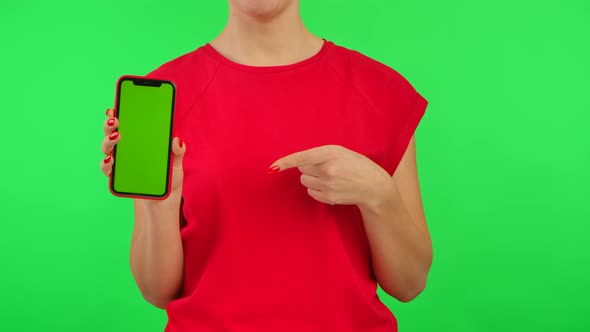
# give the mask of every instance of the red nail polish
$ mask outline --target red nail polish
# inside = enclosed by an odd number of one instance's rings
[[[179,138],[179,145],[181,149],[183,145],[183,142],[181,138]]]
[[[114,132],[110,134],[109,137],[110,140],[114,140],[119,136],[119,132]]]
[[[104,162],[105,164],[109,162],[111,159],[111,155],[108,155],[108,156],[104,158]]]
[[[276,173],[280,170],[279,166],[272,166],[274,167],[270,167],[267,171],[267,174],[272,174]]]
[[[110,109],[111,108],[107,108],[105,114],[106,112],[107,117],[109,114],[108,113]]]
[[[108,120],[107,123],[109,126],[113,126],[115,122],[115,120],[116,119],[112,118]]]

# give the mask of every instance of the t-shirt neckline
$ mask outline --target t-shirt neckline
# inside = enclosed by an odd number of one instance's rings
[[[281,65],[265,66],[256,66],[239,63],[229,59],[224,56],[219,52],[209,43],[204,44],[203,47],[207,54],[223,64],[238,70],[256,73],[262,73],[279,72],[298,68],[318,60],[326,53],[332,43],[324,38],[322,38],[323,42],[321,49],[312,56],[294,63]]]

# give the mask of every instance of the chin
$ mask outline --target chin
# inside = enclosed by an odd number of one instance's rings
[[[236,10],[250,16],[261,18],[271,18],[278,15],[283,12],[286,8],[294,4],[298,3],[298,0],[229,0],[230,6]]]

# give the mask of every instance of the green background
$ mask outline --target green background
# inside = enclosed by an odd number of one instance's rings
[[[370,1],[302,0],[302,16],[313,33],[368,55],[398,70],[431,102],[417,133],[419,167],[424,204],[434,243],[434,262],[426,290],[411,303],[402,303],[379,293],[397,316],[401,331],[590,331],[589,225],[590,218],[589,83],[590,4],[586,1]],[[110,195],[106,177],[100,172],[102,130],[105,109],[114,103],[115,80],[122,74],[145,74],[164,62],[192,50],[217,36],[227,20],[227,1],[164,1],[157,0],[43,1],[4,1],[0,6],[2,129],[2,198],[0,242],[0,330],[14,331],[162,331],[166,321],[165,313],[143,301],[129,270],[128,256],[133,220],[132,201]]]

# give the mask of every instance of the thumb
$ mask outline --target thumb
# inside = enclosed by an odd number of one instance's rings
[[[181,163],[185,152],[186,150],[186,146],[180,137],[175,137],[173,140],[172,145],[172,149],[174,156],[174,167],[181,167],[182,163]]]
[[[186,146],[183,142],[181,138],[175,137],[172,142],[173,159],[172,176],[171,186],[172,188],[172,192],[181,193],[182,191],[183,173],[183,157],[186,150]]]

